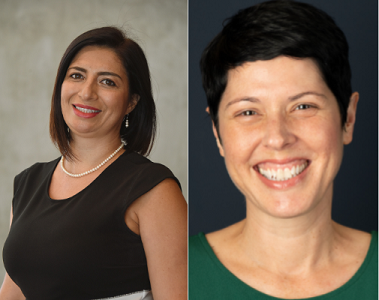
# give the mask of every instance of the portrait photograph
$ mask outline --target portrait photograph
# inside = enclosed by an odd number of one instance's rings
[[[0,149],[0,239],[3,251],[0,275],[4,279],[0,293],[0,299],[186,299],[187,293],[187,63],[187,1],[160,0],[72,1],[19,0],[0,2],[1,67],[0,102],[0,135],[2,142]]]
[[[376,2],[344,1],[201,1],[191,0],[189,9],[189,299],[376,299],[378,295],[378,236],[378,7]]]

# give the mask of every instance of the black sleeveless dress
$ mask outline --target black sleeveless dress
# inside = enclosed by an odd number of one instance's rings
[[[101,299],[114,297],[139,291],[151,289],[148,273],[146,258],[141,238],[127,227],[124,220],[124,214],[132,202],[150,190],[166,178],[173,178],[179,183],[170,170],[163,165],[157,164],[138,154],[125,152],[99,175],[90,185],[73,197],[63,200],[52,200],[48,194],[51,177],[60,159],[47,163],[38,163],[27,169],[14,178],[13,220],[8,237],[4,245],[3,254],[4,265],[9,275],[20,288],[28,300],[71,299],[69,300]]]

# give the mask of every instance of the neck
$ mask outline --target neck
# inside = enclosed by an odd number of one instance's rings
[[[96,166],[106,159],[110,155],[121,145],[121,141],[119,137],[114,137],[112,138],[107,137],[103,138],[98,138],[94,139],[88,138],[73,138],[73,139],[70,145],[73,153],[76,159],[72,161],[65,161],[65,165],[67,165],[72,173],[79,173],[84,172]],[[109,162],[113,161],[119,157],[124,151],[122,148]]]
[[[294,274],[302,274],[311,271],[320,266],[328,263],[332,259],[333,249],[336,245],[336,226],[331,217],[331,193],[329,194],[330,201],[322,201],[308,213],[292,218],[279,218],[270,216],[248,205],[247,208],[247,218],[240,225],[240,232],[238,238],[245,254],[255,263],[264,267],[275,273]]]

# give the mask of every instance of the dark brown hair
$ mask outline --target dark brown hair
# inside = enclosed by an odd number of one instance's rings
[[[336,98],[340,110],[342,127],[345,124],[350,97],[352,93],[351,82],[351,71],[349,61],[349,48],[345,35],[330,16],[321,10],[314,7],[309,4],[286,0],[264,2],[244,9],[225,21],[223,29],[211,42],[203,52],[200,64],[202,75],[203,86],[206,93],[210,115],[218,130],[218,110],[221,99],[227,85],[228,71],[242,65],[246,62],[254,62],[260,60],[270,60],[282,55],[289,57],[313,59],[319,68],[325,82]]]
[[[149,70],[146,58],[143,51],[137,43],[125,35],[120,29],[113,27],[102,27],[85,32],[72,41],[65,52],[59,65],[52,97],[50,117],[50,135],[53,142],[57,147],[65,158],[70,159],[75,159],[70,146],[71,137],[63,117],[61,107],[61,87],[70,64],[79,51],[85,47],[92,46],[106,47],[114,51],[121,61],[127,74],[129,87],[129,100],[133,94],[138,94],[140,98],[135,108],[129,115],[129,127],[127,128],[120,123],[120,138],[127,142],[126,149],[145,155],[149,154],[153,145],[156,131],[156,111],[153,97]]]

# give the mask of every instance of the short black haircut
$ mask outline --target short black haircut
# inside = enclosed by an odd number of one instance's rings
[[[79,51],[88,46],[95,46],[104,47],[113,50],[120,60],[127,74],[129,87],[129,93],[127,101],[134,95],[139,95],[139,100],[136,106],[129,115],[129,127],[125,128],[122,121],[120,125],[120,138],[128,143],[125,147],[129,151],[134,151],[143,155],[148,155],[153,145],[156,131],[156,109],[152,93],[152,89],[149,70],[147,61],[143,51],[139,45],[133,40],[126,36],[124,32],[118,28],[114,27],[102,27],[87,31],[73,40],[64,53],[58,69],[51,103],[50,122],[50,135],[53,142],[58,148],[63,156],[68,159],[74,159],[70,144],[71,137],[63,117],[61,107],[61,88],[69,66]]]
[[[323,11],[309,4],[286,0],[275,0],[258,4],[240,11],[232,17],[226,20],[223,29],[211,42],[203,52],[200,63],[203,86],[207,98],[210,115],[218,131],[218,110],[220,101],[227,85],[228,71],[242,65],[246,62],[252,62],[260,60],[268,60],[281,56],[285,56],[297,58],[311,58],[317,65],[325,82],[337,100],[341,116],[342,126],[345,124],[350,97],[352,93],[351,82],[351,71],[348,56],[349,48],[345,35],[330,16]]]

